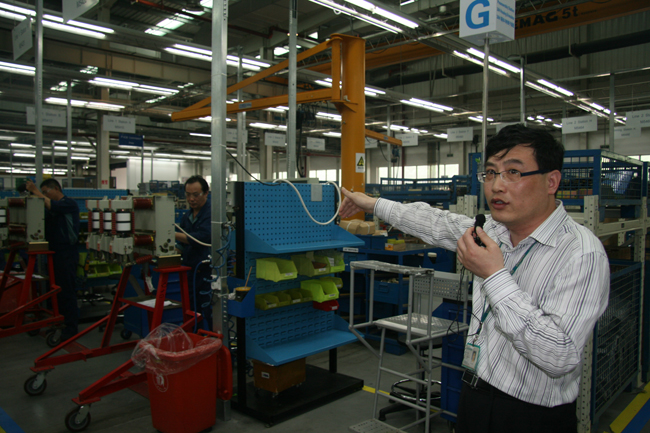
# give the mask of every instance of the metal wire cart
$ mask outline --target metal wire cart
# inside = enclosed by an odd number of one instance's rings
[[[437,407],[432,404],[433,386],[440,384],[434,380],[432,374],[435,369],[442,366],[460,370],[459,366],[448,363],[433,357],[434,340],[454,334],[462,334],[468,329],[467,316],[467,283],[460,280],[460,275],[435,271],[431,269],[403,266],[377,261],[350,261],[350,299],[352,311],[354,299],[354,270],[359,269],[370,270],[369,309],[369,322],[354,324],[354,315],[350,315],[349,328],[357,337],[379,360],[372,419],[350,427],[351,431],[362,433],[384,431],[401,432],[418,424],[424,423],[424,431],[428,431],[431,418],[444,414],[455,416],[452,412],[444,409],[444,403]],[[373,312],[375,271],[379,271],[402,274],[409,277],[408,309],[406,314],[374,320]],[[406,334],[405,344],[416,357],[417,365],[414,371],[406,373],[398,372],[383,366],[383,357],[387,330]],[[398,429],[380,421],[377,407],[379,396],[384,396],[416,410],[416,421]],[[389,395],[379,392],[383,372],[400,378],[413,381],[416,385],[416,394],[414,399],[401,397],[394,394]],[[462,302],[462,321],[439,318],[432,315],[434,308],[434,298],[446,298]],[[371,326],[375,326],[381,329],[380,350],[373,348],[357,330]]]

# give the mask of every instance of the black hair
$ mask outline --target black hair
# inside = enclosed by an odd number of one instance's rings
[[[198,175],[194,175],[187,179],[184,186],[185,190],[188,184],[196,183],[196,182],[200,183],[203,193],[207,193],[209,190],[209,186],[207,182],[202,176]]]
[[[535,159],[538,165],[539,170],[546,170],[550,171],[557,170],[561,171],[563,164],[564,150],[564,146],[559,142],[548,132],[542,129],[533,128],[527,127],[519,123],[520,124],[509,125],[501,129],[499,133],[488,140],[485,152],[485,161],[505,150],[504,155],[516,146],[521,145],[532,148]]]
[[[56,179],[52,178],[48,178],[48,179],[43,180],[40,185],[40,188],[43,188],[45,186],[51,189],[55,189],[62,192],[62,188],[60,184]]]

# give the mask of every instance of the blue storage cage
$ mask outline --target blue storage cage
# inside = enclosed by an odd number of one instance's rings
[[[468,194],[471,184],[469,176],[463,175],[447,178],[412,179],[400,178],[381,178],[379,184],[366,184],[366,193],[372,194],[388,199],[401,202],[408,201],[422,201],[440,204],[447,210],[450,204],[456,204],[458,197]]]
[[[642,197],[647,196],[648,172],[641,161],[602,150],[565,151],[561,183],[557,193],[557,198],[562,200],[565,206],[584,206],[584,196],[599,195],[600,220],[604,219],[604,212],[607,207],[621,207],[622,217],[635,218],[640,217],[640,208]],[[471,187],[469,192],[473,195],[479,195],[480,187],[476,174],[481,168],[481,153],[469,153]]]
[[[642,308],[641,299],[642,262],[610,260],[610,294],[608,307],[598,321],[594,331],[594,341],[592,365],[591,408],[591,417],[593,430],[597,430],[599,418],[624,390],[636,383],[636,379],[640,371],[639,362],[640,351],[639,338]]]

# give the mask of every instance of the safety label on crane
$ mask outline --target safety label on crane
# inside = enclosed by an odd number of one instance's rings
[[[355,172],[358,173],[365,173],[365,165],[366,167],[365,160],[365,153],[356,153],[356,161],[355,168],[356,166]]]

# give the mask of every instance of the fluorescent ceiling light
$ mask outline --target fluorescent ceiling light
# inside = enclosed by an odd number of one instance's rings
[[[267,111],[274,112],[283,113],[289,110],[289,107],[283,106],[278,106],[276,107],[271,107],[264,109]]]
[[[97,32],[104,33],[110,33],[110,34],[114,33],[114,30],[109,28],[90,24],[88,24],[73,20],[70,20],[65,24],[63,18],[49,14],[44,14],[43,18],[59,23],[69,25],[76,27],[84,28],[90,30]]]
[[[81,28],[43,19],[43,26],[49,28],[60,31],[75,34],[94,38],[99,39],[103,39],[107,36],[103,33],[82,28]]]
[[[112,150],[112,149],[108,151],[110,152],[108,153],[112,154],[121,155],[130,154],[130,151],[124,150]]]
[[[340,114],[336,114],[323,112],[319,112],[314,116],[317,118],[331,120],[335,121],[340,122],[342,121],[342,117]]]
[[[189,150],[182,150],[183,153],[195,154],[202,155],[211,155],[212,152],[211,151],[207,151],[199,150],[187,149]]]
[[[13,156],[16,157],[34,158],[35,156],[35,154],[31,153],[14,153]]]
[[[204,137],[211,138],[211,134],[197,133],[189,133],[190,136]]]
[[[119,80],[109,79],[100,77],[96,77],[88,82],[97,86],[112,88],[129,90],[133,88],[138,86],[138,83]]]
[[[33,148],[35,147],[35,146],[31,144],[17,143],[10,143],[10,146],[13,147]]]
[[[553,123],[553,126],[557,128],[562,128],[562,124]]]
[[[564,95],[568,96],[572,96],[575,94],[571,92],[546,80],[542,79],[538,80],[537,81],[537,82],[558,92]]]
[[[261,122],[254,122],[256,123],[252,123],[248,126],[263,129],[274,129],[285,130],[288,128],[284,125],[279,125],[269,124]]]
[[[434,134],[434,136],[439,138],[446,139],[448,138],[448,134],[444,133],[440,133],[438,134]]]
[[[0,61],[0,70],[12,73],[23,75],[34,76],[35,74],[35,67],[5,62]]]
[[[439,104],[433,103],[428,101],[415,98],[411,98],[410,100],[400,100],[400,102],[404,104],[426,109],[432,111],[439,112],[441,113],[447,111],[453,111],[453,108]]]
[[[343,5],[341,5],[331,0],[309,0],[312,2],[331,9],[336,12],[340,12],[344,14],[361,20],[394,33],[402,33],[401,29],[388,23],[364,14]]]
[[[470,116],[469,119],[474,121],[477,122],[482,123],[483,121],[483,116]],[[488,122],[492,122],[495,120],[493,119],[488,117],[487,120]]]
[[[323,135],[326,136],[331,137],[335,137],[339,138],[343,135],[339,132],[324,132]]]
[[[6,18],[9,19],[16,21],[21,21],[25,19],[26,17],[27,16],[11,12],[1,9],[0,10],[0,17]]]
[[[243,57],[242,58],[242,63],[245,64],[249,64],[254,66],[267,68],[271,66],[271,64],[266,62],[264,62],[257,60],[250,59]],[[237,63],[239,62],[239,57],[232,55],[227,55],[227,60]]]
[[[551,96],[562,99],[564,99],[565,98],[561,95],[551,90],[538,85],[534,83],[530,82],[527,81],[525,85],[529,87],[544,93]]]
[[[413,29],[419,27],[419,24],[416,22],[400,16],[396,14],[377,6],[376,5],[365,0],[345,0],[346,2],[357,6],[367,10],[374,14],[376,14],[396,22],[405,26]]]
[[[90,101],[71,100],[71,105],[76,107],[80,107],[99,110],[114,111],[118,111],[122,110],[125,106],[121,105],[107,103]],[[50,104],[57,105],[67,105],[69,100],[62,98],[57,98],[51,97],[45,99],[45,102]]]
[[[17,137],[15,136],[0,136],[0,141],[12,141],[17,139]]]
[[[0,9],[2,9],[19,14],[26,16],[36,16],[36,12],[32,10],[9,4],[5,3],[0,3]]]

